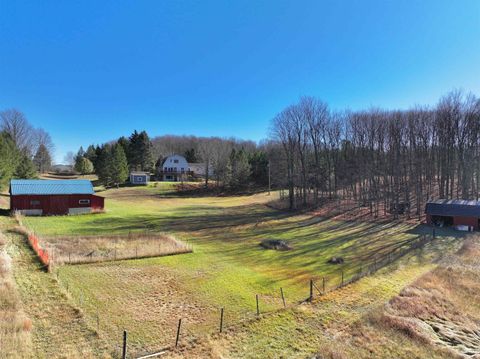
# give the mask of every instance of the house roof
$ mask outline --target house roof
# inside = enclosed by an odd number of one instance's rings
[[[10,185],[10,195],[53,195],[62,194],[60,195],[69,194],[93,194],[94,190],[91,181],[87,180],[11,180]]]
[[[455,216],[476,217],[480,217],[480,201],[468,200],[459,200],[457,199],[453,200],[440,199],[428,202],[426,205],[425,212],[427,214],[439,216]]]
[[[133,171],[129,173],[131,174],[129,175],[134,175],[138,176],[143,175],[149,175],[149,172]]]

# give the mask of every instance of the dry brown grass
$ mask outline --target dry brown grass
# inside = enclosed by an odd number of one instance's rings
[[[412,339],[440,347],[447,351],[454,357],[463,357],[480,358],[480,237],[476,236],[468,239],[457,253],[444,259],[436,269],[428,273],[406,288],[388,303],[383,314],[378,318],[377,323],[381,323],[386,327],[401,331]]]
[[[30,333],[32,328],[32,324],[30,320],[23,312],[18,294],[15,287],[12,277],[11,268],[11,259],[6,251],[6,240],[0,231],[0,357],[24,357],[30,355]]]
[[[119,235],[107,236],[83,236],[67,237],[61,236],[40,238],[42,243],[50,252],[53,256],[53,260],[54,264],[68,264],[87,263],[116,260],[153,257],[170,255],[193,252],[191,246],[169,235],[163,234],[138,234],[137,233],[124,236]]]

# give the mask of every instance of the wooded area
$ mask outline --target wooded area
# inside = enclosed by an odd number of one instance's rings
[[[51,154],[54,147],[50,135],[42,129],[32,127],[23,113],[15,109],[8,109],[0,113],[0,189],[4,188],[11,178],[35,178],[38,172],[42,173],[49,170],[52,164]]]
[[[420,216],[427,200],[432,197],[474,199],[479,197],[480,181],[480,100],[475,95],[454,91],[441,98],[435,108],[419,107],[403,111],[389,111],[375,108],[356,112],[331,112],[327,104],[313,97],[304,97],[296,104],[287,107],[272,120],[271,139],[281,145],[282,151],[278,164],[282,166],[284,175],[277,178],[277,185],[288,189],[289,208],[296,208],[310,203],[317,204],[323,199],[344,198],[352,199],[369,208],[371,214],[378,216],[380,211],[391,211],[395,216],[404,211],[408,217],[413,214]]]

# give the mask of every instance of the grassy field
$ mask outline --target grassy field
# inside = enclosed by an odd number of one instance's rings
[[[195,253],[169,257],[61,267],[58,271],[59,282],[71,293],[72,299],[84,312],[89,325],[95,327],[99,316],[99,333],[110,343],[119,343],[123,328],[129,331],[129,344],[135,352],[151,351],[173,343],[178,318],[184,318],[183,344],[193,341],[201,334],[214,332],[218,325],[219,307],[225,307],[225,322],[227,326],[236,326],[253,318],[256,309],[255,295],[260,294],[260,312],[279,310],[282,306],[280,288],[284,290],[288,304],[297,303],[308,296],[308,282],[311,277],[319,281],[323,277],[327,277],[327,289],[340,283],[342,269],[346,279],[408,241],[430,231],[426,227],[398,222],[380,223],[349,222],[323,218],[308,214],[293,214],[273,209],[266,205],[277,195],[258,194],[249,196],[221,197],[190,197],[174,196],[172,184],[161,184],[156,187],[114,189],[101,192],[106,198],[106,213],[67,217],[30,217],[25,220],[26,225],[40,235],[51,236],[122,234],[139,232],[168,233],[192,245]],[[442,239],[429,246],[427,258],[416,258],[426,271],[431,258],[442,253],[454,244],[449,232],[445,232]],[[294,248],[289,251],[265,250],[258,245],[262,239],[283,239]],[[339,256],[345,259],[344,265],[334,265],[327,263],[332,256]],[[313,348],[305,343],[305,349],[295,354],[312,353]],[[275,347],[264,356],[275,357]],[[258,340],[258,336],[246,335],[247,340]],[[242,356],[236,347],[233,357]]]

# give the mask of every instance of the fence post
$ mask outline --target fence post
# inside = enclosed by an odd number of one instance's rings
[[[341,274],[341,285],[343,288],[344,282],[344,272],[342,269]]]
[[[181,326],[182,319],[179,319],[178,327],[177,329],[176,340],[175,344],[176,348],[178,346],[179,338],[180,334]]]
[[[99,326],[100,322],[98,308],[97,310],[96,316],[97,328],[97,333],[99,333]]]
[[[138,248],[136,245],[135,250],[135,254],[136,252],[135,257],[138,258]]]
[[[286,303],[284,295],[283,288],[280,288],[281,294],[282,299],[284,308],[286,308]]]
[[[257,293],[256,296],[256,306],[257,316],[260,315],[259,306],[259,297]]]
[[[434,240],[436,237],[435,229],[433,226],[432,230],[432,234]]]
[[[128,331],[124,330],[123,335],[123,342],[122,355],[122,359],[126,359],[127,351],[127,332]]]
[[[223,323],[224,313],[224,309],[222,306],[220,316],[220,325],[219,332],[222,333],[223,329]]]
[[[323,293],[324,295],[326,293],[325,288],[325,277],[322,278]]]
[[[310,288],[309,301],[312,302],[313,300],[313,279],[310,279]]]

